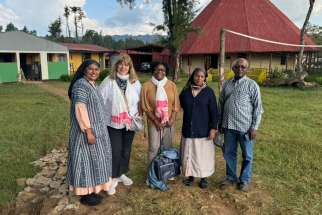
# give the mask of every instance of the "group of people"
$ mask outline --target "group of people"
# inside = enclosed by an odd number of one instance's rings
[[[68,94],[71,101],[70,117],[71,123],[68,152],[68,161],[67,180],[71,191],[80,196],[80,203],[87,205],[98,205],[102,200],[101,191],[105,191],[110,195],[114,195],[119,182],[129,186],[133,184],[132,179],[127,176],[129,165],[132,144],[135,134],[133,127],[134,119],[146,115],[148,131],[148,159],[150,163],[158,153],[161,139],[163,144],[168,147],[172,146],[175,132],[175,124],[179,111],[183,110],[182,136],[180,145],[182,173],[185,178],[182,182],[187,186],[191,186],[195,178],[199,178],[199,188],[207,188],[208,184],[207,178],[215,172],[215,155],[214,140],[220,132],[224,134],[224,157],[226,161],[226,177],[221,184],[221,188],[237,184],[240,190],[247,191],[251,179],[253,155],[253,145],[261,118],[262,110],[260,91],[257,83],[246,76],[248,65],[247,59],[239,58],[233,63],[232,68],[235,73],[235,77],[225,82],[221,91],[218,108],[214,90],[207,85],[207,72],[199,67],[195,69],[179,95],[176,84],[167,78],[168,66],[162,62],[155,64],[151,79],[141,85],[129,55],[121,54],[112,68],[111,73],[98,87],[95,81],[99,78],[100,66],[95,60],[87,60],[82,63],[75,74],[69,86]],[[240,176],[237,178],[237,150],[238,142],[241,147],[243,159]]]

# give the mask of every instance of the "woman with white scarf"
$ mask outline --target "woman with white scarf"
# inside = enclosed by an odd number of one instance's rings
[[[133,66],[133,63],[129,55],[125,54],[121,54],[113,67],[110,75],[104,79],[99,88],[103,98],[104,106],[108,124],[108,130],[111,142],[112,150],[112,175],[113,181],[111,189],[108,192],[109,196],[115,194],[118,182],[122,182],[124,185],[129,186],[133,184],[133,182],[129,177],[125,175],[129,170],[129,163],[132,143],[134,138],[135,132],[130,130],[133,120],[131,119],[135,116],[140,115],[139,110],[139,103],[141,86]]]
[[[175,83],[167,79],[166,75],[167,71],[167,66],[163,63],[157,63],[154,68],[152,78],[148,81],[144,83],[142,87],[141,98],[141,106],[142,110],[146,113],[148,120],[148,127],[149,145],[148,158],[150,163],[158,152],[160,145],[160,135],[162,135],[163,143],[166,146],[171,146],[174,137],[175,131],[174,126],[177,112],[180,110],[180,103]]]

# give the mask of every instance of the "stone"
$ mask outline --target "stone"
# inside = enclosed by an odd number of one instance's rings
[[[59,167],[59,168],[56,174],[57,175],[62,177],[66,175],[67,171],[67,167],[65,166],[63,167]]]
[[[79,209],[79,205],[77,204],[69,204],[65,206],[64,210],[78,210]]]
[[[26,184],[29,186],[32,186],[34,183],[34,179],[30,178],[26,180]]]
[[[49,186],[51,187],[49,188],[55,189],[55,190],[59,188],[61,183],[57,181],[52,181]]]
[[[50,198],[55,199],[60,199],[64,196],[60,194],[56,194],[51,196],[50,197]]]
[[[67,184],[64,184],[60,185],[60,186],[58,190],[59,193],[63,194],[67,194],[68,190],[68,185]]]
[[[52,180],[41,175],[39,176],[34,178],[31,185],[37,187],[42,187],[50,185],[51,181]]]
[[[50,191],[50,188],[47,186],[42,188],[39,190],[43,193],[46,193]]]
[[[47,169],[43,169],[41,172],[41,173],[44,177],[51,178],[55,175],[55,171],[51,170],[50,170],[46,168]]]
[[[19,178],[15,180],[17,181],[16,182],[18,186],[25,186],[26,184],[26,178]]]
[[[17,198],[16,201],[16,206],[17,208],[22,207],[23,207],[24,204],[32,199],[36,196],[36,193],[23,191],[19,193]]]

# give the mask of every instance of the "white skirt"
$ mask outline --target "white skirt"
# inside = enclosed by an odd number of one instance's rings
[[[211,176],[215,170],[215,147],[213,141],[206,138],[186,138],[182,137],[181,144],[181,148],[182,170],[182,174],[187,177],[189,176],[198,177],[202,178]]]

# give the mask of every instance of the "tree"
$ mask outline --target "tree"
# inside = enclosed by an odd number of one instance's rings
[[[86,18],[84,11],[80,8],[79,7],[78,16],[78,22],[79,20],[81,24],[81,28],[82,36],[84,35],[84,26],[83,19]]]
[[[29,32],[26,26],[24,26],[22,30],[23,32],[28,33],[29,33]]]
[[[179,77],[180,57],[180,51],[181,45],[189,32],[197,31],[197,29],[193,29],[191,25],[193,19],[197,11],[194,9],[195,3],[199,2],[196,0],[162,0],[163,7],[164,23],[161,25],[156,26],[156,29],[165,31],[167,34],[166,39],[167,45],[170,50],[174,71],[174,75],[173,79],[176,81]],[[134,5],[135,0],[116,0],[121,4],[126,4],[130,6],[130,7]]]
[[[70,39],[71,35],[69,25],[69,20],[70,10],[68,6],[65,6],[64,9],[64,15],[66,23],[66,37],[67,35]]]
[[[118,2],[122,5],[127,5],[131,8],[133,8],[135,1],[136,0],[117,0],[117,2]]]
[[[18,31],[18,30],[17,26],[16,28],[14,24],[10,22],[11,23],[7,24],[5,32],[6,30],[6,32],[13,31]]]
[[[304,47],[301,47],[298,55],[297,64],[298,62],[297,68],[296,75],[299,80],[299,81],[304,82],[304,78],[309,74],[307,72],[303,70],[303,65],[302,63],[304,51]],[[303,45],[305,44],[304,41],[306,29],[309,22],[310,17],[314,7],[315,0],[309,0],[310,5],[304,22],[303,26],[301,30],[300,39],[300,44]]]
[[[307,26],[306,33],[308,35],[314,40],[316,44],[322,45],[322,26],[316,25],[312,25],[310,22]]]
[[[77,17],[78,12],[82,9],[79,7],[73,6],[69,8],[72,10],[70,11],[74,14],[74,18],[75,34],[75,38],[78,42],[78,15]]]
[[[61,28],[61,18],[59,17],[48,26],[49,30],[47,31],[50,33],[50,37],[52,37],[54,39],[58,40],[61,36],[62,31]]]

